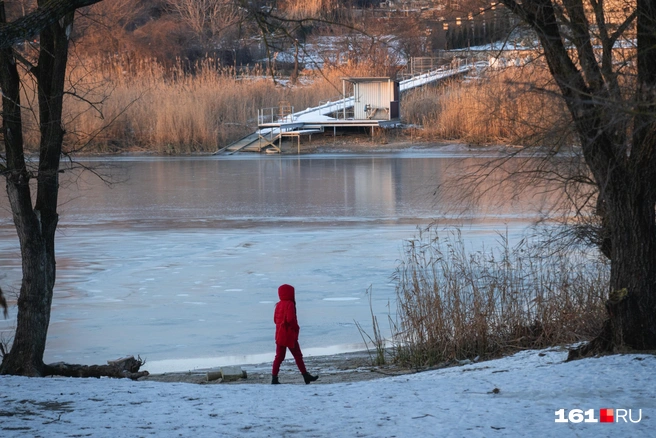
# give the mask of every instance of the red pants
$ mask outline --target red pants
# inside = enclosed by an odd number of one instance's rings
[[[277,376],[279,372],[281,364],[285,358],[286,354],[287,347],[279,345],[276,345],[276,355],[273,363],[272,374],[273,376]],[[307,371],[304,364],[303,357],[298,340],[294,347],[289,348],[294,358],[298,368],[301,373],[303,374],[307,373]]]

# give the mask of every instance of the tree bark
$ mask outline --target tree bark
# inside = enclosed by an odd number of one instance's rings
[[[31,177],[26,165],[23,150],[22,123],[20,103],[20,80],[12,48],[4,48],[0,53],[0,85],[2,89],[3,109],[3,132],[5,143],[7,166],[3,171],[6,178],[6,188],[21,247],[23,278],[18,304],[20,317],[11,352],[4,356],[0,371],[13,370],[18,374],[39,375],[41,371],[42,361],[21,358],[37,358],[43,354],[39,347],[39,342],[31,342],[32,320],[40,318],[42,311],[38,308],[32,313],[32,304],[43,304],[39,297],[43,294],[45,283],[42,275],[36,274],[45,260],[40,239],[40,233],[29,231],[39,229],[38,217],[33,210],[29,182]],[[4,4],[0,4],[0,19],[5,22]],[[46,347],[44,338],[42,347]]]
[[[616,205],[611,209],[612,215],[611,222],[613,230],[613,258],[611,264],[611,290],[606,304],[609,316],[610,343],[604,350],[612,349],[617,346],[626,346],[637,350],[656,349],[656,276],[654,272],[656,268],[656,232],[653,196],[647,195],[652,187],[642,187],[633,194],[625,194],[615,201]],[[642,181],[641,186],[650,185],[651,181],[646,184]]]
[[[56,0],[44,1],[40,0],[38,9],[12,22],[8,23],[4,19],[0,24],[0,49],[9,48],[23,40],[30,39],[37,35],[45,28],[51,25],[66,15],[71,13],[80,8],[92,5],[103,0]]]
[[[37,81],[39,104],[40,152],[36,185],[36,201],[33,208],[30,187],[31,174],[26,165],[23,149],[19,86],[20,82],[12,49],[3,49],[0,58],[0,77],[3,94],[3,130],[7,152],[7,191],[21,248],[23,278],[18,301],[17,327],[11,350],[3,359],[0,373],[34,376],[43,375],[44,369],[43,357],[45,349],[56,273],[55,260],[55,233],[58,221],[57,206],[59,183],[59,163],[64,132],[61,121],[69,37],[73,23],[74,13],[70,13],[45,29],[41,33],[39,61],[35,71]],[[40,7],[47,0],[39,0]]]
[[[637,75],[632,103],[624,100],[618,89],[617,73],[612,71],[612,49],[618,35],[608,36],[603,18],[603,7],[598,5],[596,12],[597,24],[601,23],[604,65],[599,66],[591,41],[594,30],[589,23],[581,0],[562,0],[568,21],[558,19],[554,0],[501,0],[507,7],[532,27],[538,36],[550,71],[568,107],[578,133],[584,157],[598,188],[598,205],[602,206],[606,240],[605,252],[611,256],[610,290],[606,304],[608,318],[599,337],[589,344],[570,354],[570,359],[598,352],[613,351],[619,348],[656,349],[656,60],[656,4],[650,0],[637,0],[635,13],[628,16],[618,29],[627,30],[634,18],[637,22]],[[575,56],[565,44],[564,25],[568,28],[571,42],[577,50]],[[632,120],[632,131],[628,132],[628,120]]]
[[[129,358],[102,366],[89,366],[60,364],[44,365],[43,358],[45,349],[56,275],[55,250],[55,236],[58,220],[59,165],[65,131],[62,124],[63,101],[69,41],[74,19],[74,9],[65,9],[72,5],[90,4],[99,1],[87,0],[38,0],[39,8],[32,16],[43,17],[38,11],[52,13],[52,5],[62,7],[69,12],[50,17],[49,25],[41,30],[38,63],[30,72],[36,77],[39,107],[40,151],[37,173],[28,167],[24,154],[20,97],[21,80],[17,67],[17,60],[11,47],[1,45],[6,20],[4,2],[0,2],[0,85],[3,105],[2,124],[6,153],[6,166],[0,165],[0,174],[5,177],[7,192],[20,244],[23,276],[18,301],[17,327],[11,349],[3,357],[0,373],[31,376],[58,375],[85,377],[98,377],[103,376],[136,378],[147,375],[148,371],[138,372],[143,361]],[[36,196],[34,207],[30,185],[31,179],[36,179]],[[0,305],[7,304],[0,300]]]
[[[632,142],[628,155],[621,167],[624,172],[616,172],[609,186],[607,201],[611,206],[609,211],[612,230],[611,288],[607,308],[609,314],[608,329],[609,347],[624,345],[639,350],[656,348],[656,149],[656,3],[648,0],[637,0],[637,61],[638,73],[635,100],[635,111]]]
[[[609,205],[608,217],[612,243],[611,272],[609,298],[606,304],[609,316],[608,333],[603,336],[610,342],[602,349],[609,350],[622,345],[637,349],[656,349],[656,200],[654,183],[654,164],[639,158],[641,154],[652,154],[654,150],[654,142],[647,139],[640,140],[634,135],[631,156],[620,166],[611,171],[604,192],[605,202]]]
[[[0,289],[0,308],[2,308],[5,320],[8,316],[8,305],[1,288]],[[1,346],[0,344],[0,348],[2,348]],[[1,352],[4,353],[4,351]]]

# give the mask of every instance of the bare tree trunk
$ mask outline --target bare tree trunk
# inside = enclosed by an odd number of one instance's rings
[[[32,314],[32,303],[43,304],[39,297],[43,294],[45,287],[43,276],[38,274],[40,266],[45,266],[39,233],[30,233],[26,230],[39,230],[39,220],[32,208],[32,204],[29,183],[30,177],[23,153],[22,122],[20,104],[20,80],[12,48],[6,48],[0,54],[0,83],[3,93],[3,132],[7,157],[7,167],[4,171],[7,183],[6,188],[20,242],[24,276],[18,303],[20,316],[12,350],[4,358],[1,371],[12,370],[19,374],[39,375],[43,364],[42,360],[43,352],[38,344],[45,346],[45,337],[42,342],[29,342],[32,331],[43,324],[32,325],[31,321],[39,317],[42,312],[39,308]],[[0,13],[2,22],[6,22],[4,4],[0,4]]]
[[[20,81],[16,68],[16,62],[11,49],[4,50],[0,58],[4,113],[3,124],[7,153],[7,191],[21,248],[23,278],[18,303],[17,327],[11,350],[4,358],[0,373],[39,376],[44,372],[43,356],[45,349],[56,273],[55,262],[55,233],[58,221],[57,206],[59,183],[59,162],[64,133],[61,120],[68,48],[68,40],[73,22],[74,13],[70,13],[41,32],[39,63],[35,72],[38,89],[41,142],[38,169],[36,202],[33,209],[29,183],[32,176],[26,165],[23,150],[19,87]],[[40,6],[46,0],[39,0]]]
[[[653,200],[645,202],[642,198],[646,190],[651,192],[650,181],[643,179],[638,184],[644,186],[642,190],[636,188],[638,195],[625,193],[617,197],[615,204],[609,208],[612,247],[610,291],[606,306],[608,317],[600,334],[591,342],[571,351],[568,356],[568,361],[593,354],[616,351],[620,349],[652,350],[656,348],[656,220]]]
[[[4,296],[1,287],[0,289],[0,308],[2,308],[3,312],[4,318],[8,318],[8,307],[7,302]],[[0,346],[0,350],[2,348],[1,344]],[[0,351],[1,352],[4,354],[4,351]]]
[[[640,184],[640,188],[636,187],[634,193],[625,193],[616,200],[617,205],[610,209],[613,215],[611,219],[613,245],[611,267],[611,289],[606,306],[609,314],[608,327],[610,344],[606,346],[605,351],[618,346],[626,346],[637,350],[656,349],[656,231],[653,195],[646,193],[653,190],[651,180]]]
[[[295,39],[294,41],[295,47],[294,63],[294,67],[290,78],[290,82],[294,85],[297,83],[299,75],[299,41]]]
[[[99,366],[57,364],[45,365],[43,359],[45,349],[56,275],[55,252],[55,235],[58,219],[59,166],[64,134],[62,123],[63,100],[68,56],[69,39],[74,19],[74,11],[50,20],[52,24],[41,30],[37,67],[30,66],[30,72],[36,79],[39,107],[40,152],[37,172],[25,162],[20,97],[21,80],[17,66],[18,60],[11,47],[0,47],[0,84],[3,108],[2,127],[6,152],[6,165],[0,164],[0,173],[6,180],[7,192],[20,244],[23,276],[18,302],[17,328],[10,351],[4,353],[0,374],[39,376],[55,374],[84,377],[104,376],[138,378],[149,373],[138,369],[144,363],[131,357]],[[53,4],[64,5],[66,1],[54,0],[39,0],[39,9],[33,14],[40,16]],[[6,20],[4,2],[0,2],[0,42]],[[36,199],[33,206],[30,179],[36,179]],[[92,3],[100,0],[74,0],[69,3]],[[6,304],[0,290],[0,306]]]
[[[56,22],[63,16],[83,7],[92,5],[102,0],[56,0],[44,1],[38,0],[39,8],[35,11],[7,24],[5,19],[0,24],[0,48],[9,48],[22,41],[33,37],[37,35],[46,27]]]
[[[609,34],[603,20],[605,10],[602,3],[595,3],[596,27],[592,27],[586,16],[586,10],[580,0],[557,2],[553,0],[501,0],[507,7],[531,26],[538,36],[549,68],[569,109],[578,132],[585,161],[597,185],[600,208],[609,241],[605,248],[611,259],[611,277],[607,305],[608,319],[599,337],[579,350],[571,352],[570,359],[595,352],[613,351],[617,348],[656,349],[656,43],[656,4],[651,0],[637,0],[634,12],[627,15],[615,33]],[[618,82],[620,70],[613,70],[612,50],[621,33],[630,28],[633,20],[637,20],[637,82],[630,78]],[[599,30],[605,55],[600,66],[592,41]],[[564,45],[566,39],[576,47],[575,55]],[[633,100],[623,99],[632,92]],[[567,13],[567,20],[563,19],[563,12]],[[626,127],[632,125],[631,133]]]
[[[615,172],[607,190],[606,202],[610,205],[609,216],[612,239],[611,276],[611,289],[607,303],[609,316],[607,335],[611,343],[605,347],[624,346],[636,349],[656,349],[656,185],[656,45],[656,4],[649,0],[637,0],[637,54],[638,76],[632,144],[622,167],[623,172]]]

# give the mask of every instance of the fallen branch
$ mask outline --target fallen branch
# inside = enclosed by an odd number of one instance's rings
[[[44,376],[49,376],[54,375],[68,377],[93,377],[97,378],[102,377],[127,378],[135,380],[141,377],[149,375],[149,371],[139,371],[140,367],[146,362],[140,359],[136,359],[131,356],[112,361],[108,361],[108,365],[89,365],[69,364],[61,362],[52,364],[45,365]]]

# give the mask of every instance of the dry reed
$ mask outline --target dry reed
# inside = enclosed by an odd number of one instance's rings
[[[486,71],[481,79],[470,81],[455,80],[438,87],[426,87],[408,93],[402,100],[402,112],[405,123],[423,126],[417,134],[423,138],[463,141],[476,144],[502,143],[517,144],[551,144],[564,141],[572,143],[573,139],[567,128],[570,119],[561,99],[551,92],[550,76],[538,65],[529,65],[521,67],[513,67],[498,71]]]
[[[369,300],[370,313],[372,318],[372,323],[373,337],[364,330],[358,321],[354,322],[362,338],[366,348],[370,356],[371,362],[373,366],[385,365],[386,361],[387,345],[386,340],[382,333],[376,316],[373,310],[372,295],[373,288],[370,286],[367,291],[367,293]],[[373,348],[375,354],[371,352]]]
[[[336,9],[338,5],[336,0],[283,0],[280,5],[285,14],[287,19],[294,19],[298,20],[319,17],[324,17],[332,11]]]
[[[72,97],[67,102],[68,125],[74,125],[74,132],[92,134],[93,138],[75,138],[74,145],[84,144],[91,140],[92,149],[107,152],[136,149],[154,150],[160,153],[187,153],[213,151],[222,145],[251,132],[256,124],[256,116],[258,108],[277,105],[278,101],[283,99],[286,91],[276,87],[271,81],[258,80],[258,71],[254,76],[236,75],[234,70],[217,68],[209,63],[200,63],[193,75],[181,64],[166,72],[158,63],[144,61],[135,66],[125,66],[122,62],[91,69],[86,83],[104,82],[109,85],[96,112],[87,111],[86,102]]]
[[[504,236],[498,250],[467,251],[460,233],[454,230],[440,237],[433,227],[420,232],[416,239],[407,242],[404,256],[395,273],[397,296],[397,324],[394,336],[396,359],[400,362],[417,366],[425,366],[456,359],[493,357],[518,349],[537,348],[586,340],[598,333],[605,315],[603,297],[609,278],[608,263],[577,250],[551,252],[543,246],[523,241],[512,249]]]

